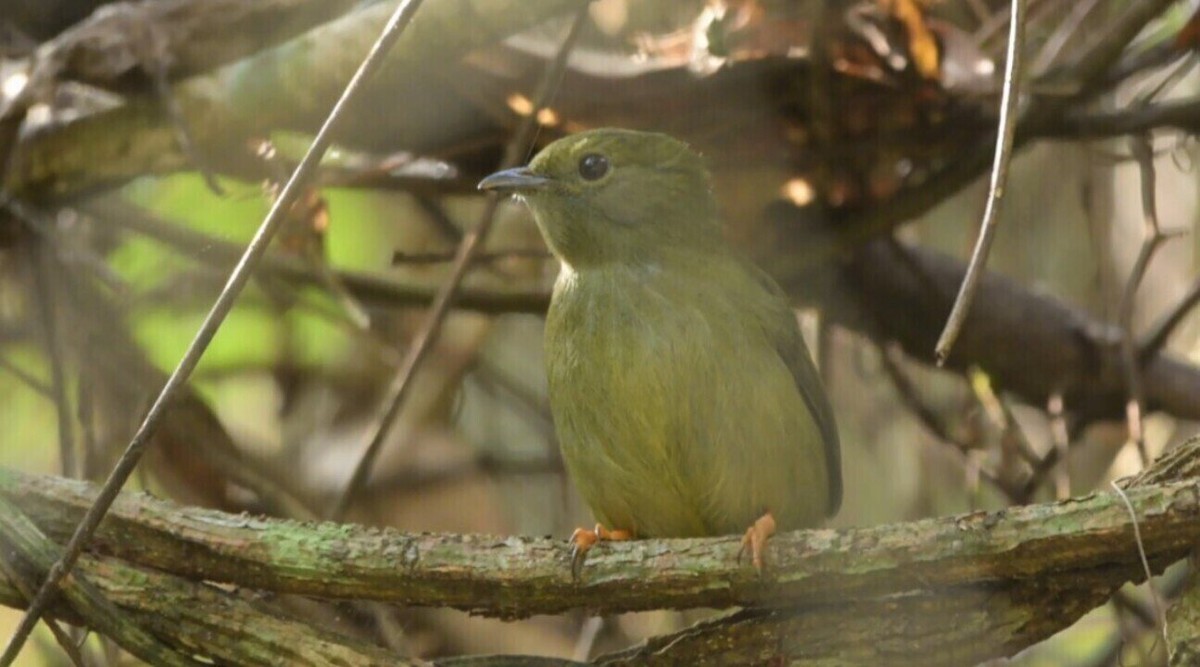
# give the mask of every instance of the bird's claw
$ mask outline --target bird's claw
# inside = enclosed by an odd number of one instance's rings
[[[750,552],[751,562],[759,576],[763,575],[765,561],[766,547],[768,538],[776,532],[776,523],[772,514],[768,511],[756,520],[746,531],[743,536],[737,558],[737,562],[741,564],[743,555],[748,551]]]
[[[576,582],[580,581],[582,566],[585,559],[587,551],[598,542],[600,538],[598,530],[589,530],[581,528],[577,528],[571,535],[570,540],[572,542],[571,557],[571,568],[572,580]]]
[[[572,543],[571,556],[571,571],[573,581],[577,582],[581,579],[582,567],[586,558],[586,554],[593,546],[602,541],[622,541],[632,539],[632,532],[624,530],[609,530],[600,524],[596,524],[594,529],[577,528],[569,538]]]

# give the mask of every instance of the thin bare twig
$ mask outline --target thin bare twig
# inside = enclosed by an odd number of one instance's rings
[[[1196,279],[1188,293],[1152,328],[1150,333],[1146,335],[1143,341],[1139,346],[1139,359],[1143,363],[1155,356],[1164,349],[1172,333],[1200,301],[1200,279]]]
[[[534,248],[532,249],[522,249],[500,250],[492,252],[478,253],[474,261],[478,263],[491,263],[503,261],[510,259],[548,259],[552,256],[547,250]],[[395,251],[392,260],[393,265],[402,264],[416,265],[446,263],[452,261],[456,258],[457,253],[445,252],[408,253],[401,251]]]
[[[1002,441],[1022,460],[1031,465],[1036,464],[1041,458],[1033,448],[1007,402],[995,389],[992,385],[993,380],[985,371],[973,366],[968,373],[968,385],[973,395],[995,427],[1002,435]]]
[[[1017,491],[1009,486],[1001,479],[981,465],[976,456],[983,449],[975,444],[954,435],[932,408],[923,401],[911,379],[900,364],[900,351],[897,345],[887,345],[880,348],[882,366],[890,378],[902,401],[923,426],[940,442],[952,447],[960,454],[967,473],[968,485],[972,487],[972,496],[979,480],[985,481],[1001,493],[1012,502],[1017,503]]]
[[[14,552],[0,553],[0,576],[7,577],[14,585],[22,597],[27,601],[32,600],[36,593],[36,582],[29,572],[24,572],[15,562],[19,555]],[[86,663],[76,641],[60,624],[58,620],[48,618],[43,620],[51,632],[56,642],[67,656],[71,663],[77,667],[83,667]]]
[[[1067,17],[1057,26],[1052,34],[1046,41],[1029,69],[1035,75],[1047,72],[1059,55],[1072,38],[1078,35],[1080,26],[1100,0],[1081,0],[1075,3]]]
[[[370,441],[358,461],[346,485],[328,514],[328,519],[337,520],[343,516],[354,496],[364,486],[389,431],[399,415],[417,369],[430,351],[465,275],[471,266],[489,232],[500,202],[500,195],[490,194],[478,225],[464,236],[458,248],[451,273],[436,295],[422,327],[414,338],[407,355],[389,389]],[[537,112],[546,107],[562,76],[571,50],[584,25],[590,0],[584,0],[554,60],[547,68],[534,96],[534,111],[524,118],[516,134],[507,144],[501,168],[509,168],[517,165],[538,127]]]
[[[175,250],[195,262],[223,269],[241,255],[241,246],[211,235],[155,219],[139,208],[109,200],[89,203],[84,210],[90,214],[103,218],[107,223],[135,232]],[[357,299],[372,308],[405,308],[431,303],[436,290],[425,281],[402,279],[346,269],[331,268]],[[539,282],[534,286],[512,289],[465,288],[459,291],[458,303],[460,307],[490,314],[523,313],[544,313],[549,299],[548,290]],[[324,286],[320,277],[309,265],[298,258],[271,251],[263,259],[257,271],[258,275],[275,277],[290,284]]]
[[[64,583],[63,592],[67,605],[79,614],[84,623],[120,643],[129,653],[151,664],[167,667],[201,667],[212,662],[202,662],[189,651],[176,648],[135,622],[97,587],[90,577],[77,573]],[[11,499],[0,496],[0,545],[11,565],[22,563],[26,569],[41,573],[55,562],[57,547]]]
[[[1142,185],[1141,190],[1146,234],[1121,302],[1122,307],[1121,314],[1124,330],[1123,351],[1129,372],[1136,376],[1137,366],[1158,353],[1165,345],[1170,334],[1200,297],[1200,281],[1196,282],[1191,290],[1166,317],[1161,320],[1138,348],[1136,357],[1132,356],[1133,336],[1131,318],[1132,301],[1152,255],[1160,243],[1174,234],[1162,232],[1158,224],[1154,180],[1153,153],[1150,136],[1145,135],[1134,139],[1133,157],[1138,162]],[[1182,73],[1192,70],[1189,66],[1178,68],[1144,96],[1134,110],[1141,111],[1150,107],[1150,102],[1166,88],[1174,85]],[[1136,384],[1130,381],[1131,393]]]
[[[506,458],[487,454],[481,454],[465,461],[435,466],[420,466],[373,477],[367,488],[402,489],[407,493],[417,493],[465,479],[543,476],[565,476],[565,466],[559,458],[541,457]]]
[[[513,398],[515,403],[536,423],[535,427],[552,441],[554,437],[554,433],[547,400],[496,364],[489,361],[484,355],[476,360],[472,369],[475,377],[481,384],[484,390],[491,394],[502,392]],[[558,457],[558,449],[554,447],[552,454]]]
[[[370,315],[363,306],[350,292],[328,263],[323,243],[315,240],[325,233],[313,228],[313,216],[318,215],[314,209],[325,206],[321,199],[318,206],[305,205],[290,212],[296,217],[284,224],[285,230],[290,226],[298,227],[292,232],[298,236],[308,236],[295,251],[312,268],[324,287],[339,305],[348,323],[357,330],[368,331],[372,325]],[[256,152],[269,174],[268,184],[265,189],[268,197],[274,199],[278,197],[280,184],[286,183],[289,173],[279,157],[275,146],[268,141],[261,141],[256,148]],[[307,225],[306,229],[298,229],[302,225]],[[285,231],[285,239],[289,234]]]
[[[1136,445],[1143,467],[1150,463],[1145,441],[1142,420],[1145,402],[1140,363],[1134,339],[1133,318],[1136,295],[1153,256],[1163,242],[1171,238],[1172,234],[1164,233],[1159,224],[1156,199],[1156,177],[1150,136],[1144,135],[1131,139],[1131,152],[1139,167],[1144,231],[1143,240],[1122,294],[1118,310],[1119,324],[1121,331],[1121,346],[1127,393],[1126,414],[1130,440]]]
[[[0,554],[0,576],[6,577],[14,584],[18,591],[27,601],[32,599],[36,592],[35,588],[36,582],[30,580],[34,577],[26,576],[12,563],[7,559],[15,558],[16,554]],[[48,618],[44,620],[53,635],[55,640],[67,656],[73,665],[77,667],[84,667],[85,662],[77,644],[68,632],[61,627],[59,621]]]
[[[1055,392],[1050,396],[1047,406],[1047,412],[1049,416],[1051,437],[1055,459],[1049,463],[1054,472],[1055,497],[1059,500],[1066,500],[1070,495],[1070,472],[1067,464],[1069,449],[1070,438],[1065,415],[1065,403],[1061,392]],[[1055,465],[1058,461],[1062,461],[1062,465]]]
[[[83,368],[81,363],[76,391],[76,420],[79,426],[81,455],[79,477],[90,480],[95,474],[97,456],[99,447],[95,430],[95,421],[96,413],[94,397],[94,379]]]
[[[1182,59],[1190,59],[1194,51],[1195,37],[1193,33],[1197,20],[1200,16],[1200,10],[1195,10],[1192,15],[1182,26],[1180,30],[1172,35],[1161,34],[1152,40],[1151,44],[1115,63],[1105,82],[1111,86],[1115,86],[1139,73]]]
[[[33,283],[45,342],[44,347],[51,373],[50,389],[56,408],[60,466],[65,477],[74,477],[80,473],[74,435],[74,425],[71,418],[72,413],[66,385],[65,358],[65,349],[58,320],[59,310],[56,305],[59,292],[53,283],[56,273],[51,265],[54,260],[53,239],[38,235],[33,254]]]
[[[1011,12],[1007,17],[1000,12],[996,12],[983,21],[972,37],[974,44],[981,48],[992,40],[1000,30],[1008,24],[1011,30]],[[1029,0],[1025,21],[1033,20],[1044,7],[1052,5],[1044,0]]]
[[[967,0],[968,7],[972,12],[977,23],[981,26],[986,22],[992,18],[993,14],[983,0]]]
[[[1150,21],[1164,13],[1171,6],[1175,4],[1175,0],[1145,0],[1129,5],[1124,14],[1104,27],[1105,33],[1099,36],[1078,62],[1071,76],[1081,84],[1080,95],[1086,97],[1107,89],[1111,83],[1108,76],[1117,65],[1126,49],[1143,30]],[[1058,109],[1076,100],[1064,99],[1049,106],[1053,109]]]
[[[1141,636],[1148,632],[1155,634],[1154,647],[1161,643],[1161,624],[1157,612],[1157,606],[1153,598],[1155,594],[1168,607],[1181,596],[1192,579],[1190,566],[1174,571],[1164,571],[1150,593],[1152,598],[1148,607],[1132,590],[1125,588],[1118,589],[1111,599],[1113,606],[1133,619],[1142,630],[1129,640],[1113,641],[1110,650],[1095,657],[1091,664],[1107,667],[1111,665],[1119,664],[1125,647],[1131,644],[1141,646]],[[1169,654],[1180,644],[1177,637],[1174,642],[1167,644],[1165,652]],[[1157,663],[1144,659],[1140,664],[1148,665]],[[1112,632],[1122,634],[1119,628]]]
[[[1200,131],[1200,100],[1190,98],[1143,105],[1110,112],[1092,113],[1067,112],[1038,128],[1038,135],[1043,137],[1082,138],[1099,138],[1129,135],[1159,129],[1170,129],[1189,134]]]
[[[1168,9],[1176,0],[1142,0],[1136,3],[1130,3],[1124,13],[1105,26],[1104,33],[1085,49],[1080,57],[1065,69],[1064,79],[1075,82],[1071,87],[1078,91],[1072,95],[1047,96],[1033,99],[1020,124],[1015,141],[1016,146],[1023,146],[1032,139],[1046,134],[1046,129],[1052,127],[1068,108],[1075,107],[1092,91],[1103,85],[1102,77],[1120,57],[1128,45],[1148,23]],[[844,247],[843,243],[860,243],[893,228],[902,221],[913,219],[925,213],[976,179],[987,167],[990,158],[994,160],[996,151],[980,144],[972,146],[955,164],[953,170],[896,194],[886,207],[868,208],[849,215],[842,221],[848,231],[846,237],[835,243],[813,243],[806,246],[804,253],[798,253],[797,263],[814,261],[840,253]]]
[[[1024,39],[1024,0],[1011,0],[1010,31],[1004,82],[997,132],[997,142],[987,202],[977,243],[961,287],[943,331],[935,347],[935,356],[939,365],[944,364],[961,330],[978,289],[980,278],[984,271],[997,226],[999,207],[1004,194],[1009,164],[1013,150],[1019,95],[1019,82],[1022,50]]]
[[[1146,577],[1146,585],[1153,600],[1161,632],[1161,637],[1169,654],[1172,646],[1169,638],[1165,607],[1153,585],[1153,575],[1150,567],[1141,533],[1140,525],[1136,510],[1126,493],[1117,480],[1111,480],[1110,487],[1119,495],[1125,506],[1131,519],[1136,545],[1143,570]]]
[[[0,356],[0,370],[4,370],[11,374],[24,384],[34,391],[52,400],[53,396],[50,386],[27,371],[21,368],[5,357]]]
[[[383,64],[385,56],[404,31],[421,4],[421,0],[404,0],[395,10],[379,37],[335,104],[308,150],[246,249],[181,360],[164,385],[139,428],[117,462],[93,504],[77,527],[58,561],[54,563],[0,658],[0,667],[10,667],[39,619],[56,596],[59,584],[76,563],[82,551],[135,468],[168,408],[182,389],[240,294],[276,232],[332,141],[333,132],[344,116],[344,111],[369,77]]]
[[[1138,95],[1139,100],[1130,106],[1136,108],[1148,106],[1153,100],[1173,91],[1176,87],[1190,75],[1197,65],[1197,60],[1193,58],[1188,58],[1179,61],[1172,66],[1166,74],[1161,76],[1160,80]]]
[[[575,661],[584,662],[589,660],[596,641],[605,624],[605,616],[591,616],[583,621],[574,648],[572,657]]]
[[[965,455],[973,450],[980,449],[976,445],[954,435],[933,409],[922,400],[912,380],[901,366],[899,357],[901,353],[897,345],[889,344],[880,348],[881,364],[898,393],[902,401],[924,427],[940,440],[951,445]]]
[[[206,185],[214,194],[221,195],[225,193],[214,173],[209,169],[196,150],[182,106],[171,90],[170,75],[171,56],[168,51],[169,45],[158,24],[153,18],[148,17],[138,24],[144,29],[143,37],[148,43],[149,53],[144,54],[141,69],[152,84],[152,88],[166,111],[173,126],[176,141],[180,151],[199,173]],[[139,9],[133,11],[145,11],[138,5],[130,5]]]
[[[1160,624],[1152,601],[1149,609],[1132,588],[1123,587],[1114,593],[1110,602],[1116,609],[1126,614],[1144,628],[1159,629]],[[1149,665],[1149,662],[1143,662],[1139,664]],[[1107,665],[1112,663],[1101,663]]]
[[[442,205],[436,199],[424,194],[415,194],[414,201],[426,215],[429,223],[446,241],[453,243],[461,243],[463,238],[463,232],[448,215]]]
[[[1032,472],[1018,493],[1018,504],[1025,504],[1031,502],[1048,475],[1053,471],[1060,462],[1060,450],[1055,448],[1048,451],[1046,455],[1037,463],[1032,466]]]

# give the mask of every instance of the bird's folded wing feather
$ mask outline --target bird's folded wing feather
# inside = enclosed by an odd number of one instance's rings
[[[827,515],[832,516],[839,509],[842,499],[842,484],[839,437],[831,406],[822,387],[819,373],[812,360],[797,324],[794,311],[788,306],[787,297],[773,280],[764,272],[755,266],[751,270],[765,288],[779,297],[780,306],[772,316],[777,320],[769,324],[768,331],[776,350],[791,372],[798,390],[805,402],[822,435],[829,483],[829,500]]]

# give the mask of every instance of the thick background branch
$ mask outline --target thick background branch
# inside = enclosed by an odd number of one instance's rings
[[[41,46],[36,53],[36,65],[50,69],[35,72],[34,79],[79,81],[110,89],[136,88],[149,92],[148,76],[130,81],[129,75],[156,65],[152,60],[158,57],[172,78],[193,75],[238,60],[343,14],[355,5],[353,0],[260,0],[248,3],[241,0],[210,0],[202,3],[191,0],[161,0],[157,2],[120,2],[97,12]]]
[[[182,111],[188,132],[204,163],[219,171],[258,177],[260,165],[246,146],[247,139],[283,127],[312,127],[327,109],[347,81],[391,11],[395,3],[379,3],[359,9],[278,46],[206,74],[187,78],[173,87],[174,102]],[[147,174],[162,174],[192,167],[176,140],[176,129],[156,98],[142,96],[114,109],[45,129],[20,142],[2,189],[14,195],[44,194],[73,195]],[[458,61],[467,53],[576,7],[574,0],[522,0],[518,2],[481,2],[477,0],[450,0],[432,4],[389,58],[389,65],[372,85],[377,95],[387,94],[387,103],[375,99],[366,105],[382,116],[398,116],[388,107],[404,98],[406,115],[419,113],[423,96],[398,92],[418,89],[425,63]],[[396,142],[419,150],[434,137],[409,135],[402,128]],[[447,109],[426,109],[426,115],[446,117]]]
[[[957,369],[976,364],[995,378],[999,386],[1017,394],[1033,405],[1044,405],[1052,393],[1061,393],[1069,410],[1083,421],[1123,418],[1126,392],[1118,329],[1048,295],[1040,294],[994,272],[984,276],[977,300],[948,364]],[[834,293],[826,304],[831,317],[856,329],[899,342],[914,358],[933,363],[933,346],[966,268],[963,261],[923,247],[904,245],[885,239],[863,244],[844,266],[845,291]],[[1148,408],[1186,419],[1200,419],[1200,369],[1170,354],[1161,353],[1145,361],[1142,370]]]

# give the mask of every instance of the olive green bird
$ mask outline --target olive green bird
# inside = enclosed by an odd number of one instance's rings
[[[578,557],[600,538],[712,536],[746,531],[743,542],[760,571],[765,540],[775,530],[812,526],[838,510],[842,492],[838,435],[830,406],[784,293],[768,276],[726,244],[705,164],[687,145],[666,135],[615,129],[598,129],[565,137],[547,146],[526,167],[497,172],[479,183],[481,189],[515,193],[527,203],[551,251],[562,262],[546,320],[545,345],[551,409],[568,471],[601,525],[573,535]]]

